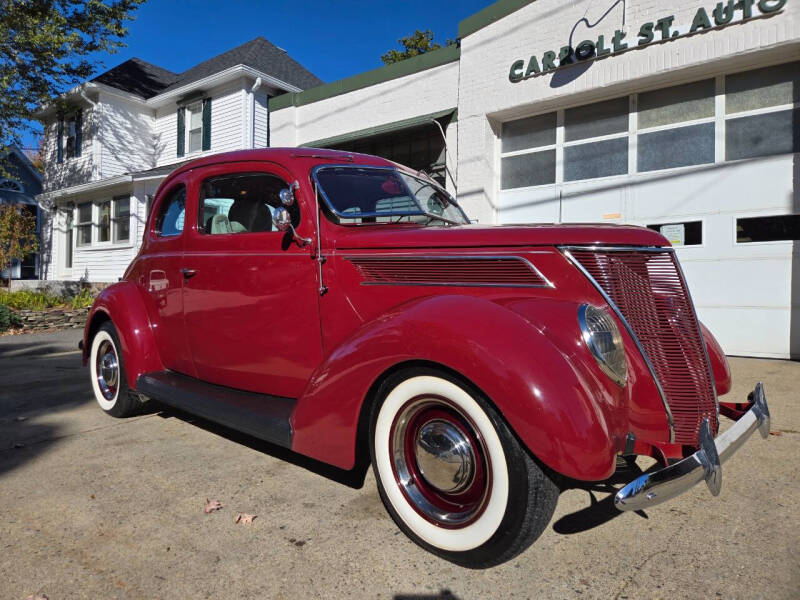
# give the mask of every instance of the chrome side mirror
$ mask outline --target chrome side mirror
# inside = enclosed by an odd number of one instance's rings
[[[294,192],[295,189],[299,189],[299,184],[296,180],[290,184],[288,188],[280,190],[279,195],[280,200],[283,205],[287,207],[292,205],[295,201]]]
[[[274,209],[272,215],[272,222],[274,227],[279,231],[287,231],[292,227],[291,222],[291,217],[288,210],[282,206]],[[280,195],[284,194],[282,193],[288,190],[282,190]]]
[[[276,230],[283,232],[290,231],[295,241],[302,247],[310,245],[313,240],[298,235],[291,222],[291,215],[285,206],[275,207],[272,213],[272,223]]]

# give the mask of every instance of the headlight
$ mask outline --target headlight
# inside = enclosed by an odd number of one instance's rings
[[[605,309],[583,304],[578,310],[578,319],[583,339],[602,370],[614,381],[621,386],[625,385],[627,378],[627,363],[621,335],[616,323],[610,313]]]

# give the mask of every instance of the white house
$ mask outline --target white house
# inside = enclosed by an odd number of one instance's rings
[[[674,242],[701,316],[729,354],[800,358],[800,60],[800,5],[797,0],[757,0],[737,1],[678,0],[666,4],[645,0],[575,0],[501,0],[459,23],[459,44],[328,84],[282,78],[281,84],[243,74],[236,84],[197,84],[212,94],[210,151],[265,145],[327,147],[374,153],[428,171],[454,191],[470,216],[483,223],[555,222],[629,222],[659,230]],[[84,114],[73,118],[86,129],[86,111],[99,112],[82,142],[94,158],[75,157],[55,165],[56,120],[48,122],[49,159],[45,177],[46,197],[54,199],[59,207],[49,276],[114,280],[134,253],[147,199],[178,156],[176,137],[196,149],[203,139],[201,96],[166,84],[144,100],[131,101],[126,93],[97,81],[85,85]],[[216,123],[225,101],[239,105],[237,122]],[[128,205],[133,212],[127,244],[115,237]],[[152,82],[177,76],[148,65]],[[145,115],[130,108],[138,101],[152,110]],[[269,87],[268,109],[257,97]],[[183,130],[176,124],[180,110],[185,113]],[[66,117],[63,136],[74,131]]]
[[[178,74],[134,58],[73,89],[65,98],[71,109],[60,113],[54,104],[38,112],[45,128],[45,168],[41,204],[49,208],[52,246],[44,260],[43,279],[116,282],[138,250],[149,203],[162,179],[179,164],[204,155],[240,149],[266,147],[270,144],[268,98],[318,85],[323,82],[266,39],[260,37]]]

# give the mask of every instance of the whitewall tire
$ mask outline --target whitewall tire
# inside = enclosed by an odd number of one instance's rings
[[[90,376],[92,388],[95,399],[102,410],[113,417],[122,417],[131,416],[140,412],[142,405],[137,396],[133,394],[127,384],[122,354],[118,336],[116,330],[111,322],[105,322],[92,337],[89,358]]]
[[[558,497],[558,488],[520,445],[488,400],[467,382],[443,372],[427,368],[414,368],[395,373],[380,388],[371,424],[370,443],[372,462],[381,497],[389,513],[404,532],[416,543],[451,561],[470,567],[484,567],[503,562],[525,549],[539,536],[551,517]]]

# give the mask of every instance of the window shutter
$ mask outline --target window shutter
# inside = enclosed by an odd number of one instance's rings
[[[57,163],[63,163],[63,141],[64,123],[62,117],[58,117],[57,126]]]
[[[185,107],[179,107],[177,114],[177,156],[179,157],[184,156],[185,152]]]
[[[75,144],[74,157],[81,157],[82,143],[82,110],[77,110],[75,117],[75,127],[76,131],[75,136]]]
[[[204,98],[202,105],[202,151],[210,150],[211,146],[211,98]]]

